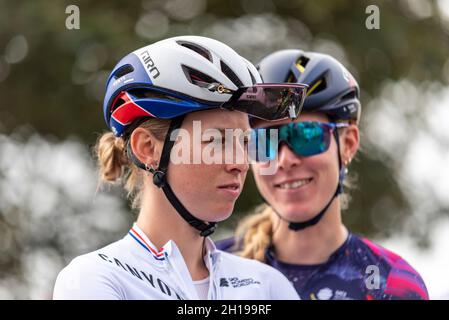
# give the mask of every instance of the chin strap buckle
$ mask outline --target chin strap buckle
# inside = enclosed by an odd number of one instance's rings
[[[159,171],[155,171],[153,175],[153,181],[154,185],[155,185],[160,188],[164,186],[166,184],[166,180],[165,176],[166,176],[165,172]]]
[[[211,224],[210,227],[200,232],[200,234],[202,237],[206,237],[210,235],[214,232],[217,227],[218,226],[214,223],[215,224]]]

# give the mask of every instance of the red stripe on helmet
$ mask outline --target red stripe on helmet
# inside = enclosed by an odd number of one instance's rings
[[[143,117],[155,117],[150,112],[144,109],[134,102],[132,98],[126,92],[122,92],[115,100],[121,99],[126,102],[121,105],[114,111],[113,110],[112,117],[122,125],[128,125],[138,118]]]

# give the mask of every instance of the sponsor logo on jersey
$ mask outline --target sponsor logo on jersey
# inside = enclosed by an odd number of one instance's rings
[[[119,259],[111,257],[101,253],[98,253],[98,255],[102,260],[110,263],[130,274],[132,276],[141,281],[145,282],[150,285],[155,289],[160,291],[165,295],[172,297],[176,297],[179,301],[184,299],[172,288],[167,285],[163,280],[141,270],[139,271],[134,267],[129,265],[126,263],[122,263]]]
[[[220,278],[220,287],[229,287],[230,284],[233,288],[235,288],[252,285],[253,284],[260,284],[260,282],[251,278],[240,279],[236,277],[233,277],[229,278]]]
[[[220,287],[229,287],[229,283],[227,279],[225,278],[220,278]]]
[[[333,294],[332,290],[329,288],[322,288],[317,294],[317,298],[320,300],[328,300],[332,298]]]

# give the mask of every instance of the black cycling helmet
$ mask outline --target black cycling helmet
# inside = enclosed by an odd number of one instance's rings
[[[275,51],[263,58],[257,66],[263,81],[269,83],[299,83],[309,85],[303,107],[303,112],[324,112],[332,122],[343,121],[358,124],[361,116],[361,105],[359,99],[360,90],[358,84],[354,78],[344,66],[334,58],[326,54],[304,51],[296,49]],[[346,173],[346,169],[342,164],[340,156],[340,148],[338,130],[333,130],[337,145],[339,166],[339,182],[334,194],[325,207],[310,220],[299,222],[288,221],[290,229],[296,231],[315,225],[319,222],[335,198],[343,192],[343,183]],[[281,215],[275,211],[278,216],[283,219]]]
[[[312,111],[317,111],[326,113],[332,121],[350,121],[359,122],[361,113],[361,107],[359,99],[359,88],[358,84],[354,78],[343,65],[330,55],[293,49],[277,51],[263,58],[260,62],[257,67],[264,82],[271,83],[283,83],[285,82],[306,84],[309,86],[303,108],[303,112]]]

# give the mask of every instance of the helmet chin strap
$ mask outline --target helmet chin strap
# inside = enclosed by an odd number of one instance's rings
[[[180,128],[184,119],[184,115],[171,120],[169,128],[164,142],[159,165],[157,169],[149,169],[136,157],[132,151],[129,143],[127,143],[127,153],[132,162],[138,167],[146,171],[150,171],[153,175],[153,183],[163,191],[167,199],[183,219],[193,227],[199,231],[201,236],[206,237],[212,234],[217,227],[216,222],[206,222],[196,218],[187,210],[174,193],[167,180],[167,171],[170,158],[170,154],[175,142],[175,139],[170,139],[173,131]]]
[[[345,178],[345,169],[342,165],[340,155],[340,148],[338,130],[334,130],[334,135],[336,139],[338,155],[339,169],[339,179],[338,184],[336,190],[324,208],[317,214],[312,218],[306,221],[300,222],[295,222],[289,221],[285,219],[275,210],[274,211],[278,216],[281,219],[288,222],[289,224],[288,226],[290,230],[299,231],[304,229],[315,225],[321,220],[336,197],[343,192],[343,182]],[[265,199],[263,200],[273,208]]]

